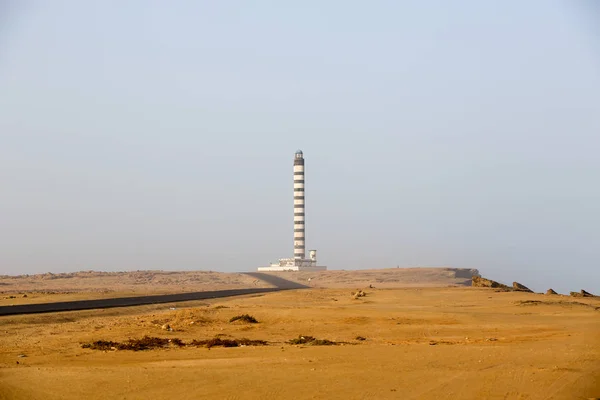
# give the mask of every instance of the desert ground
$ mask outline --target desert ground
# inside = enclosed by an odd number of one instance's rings
[[[472,275],[478,275],[479,271],[475,269],[453,268],[441,268],[398,268],[355,270],[331,270],[315,272],[276,272],[270,274],[315,288],[345,288],[366,287],[374,284],[377,288],[437,287],[452,286],[470,286]]]
[[[84,271],[80,272],[55,274],[51,273],[34,275],[0,276],[0,306],[7,305],[42,303],[61,301],[95,299],[202,291],[248,288],[253,287],[272,287],[267,283],[240,273],[225,273],[209,271],[147,271],[113,272]]]
[[[584,399],[600,397],[600,298],[584,298],[505,291],[448,284],[436,287],[412,281],[404,288],[399,279],[395,288],[381,288],[391,281],[388,269],[377,284],[349,287],[318,287],[204,301],[98,310],[0,317],[0,399],[135,399],[160,398],[201,399]],[[157,348],[135,351],[119,345],[145,336],[170,340]],[[219,342],[245,339],[267,343],[237,347],[218,347]],[[247,313],[259,322],[229,322],[233,317]],[[361,274],[354,282],[345,272],[343,285],[366,282]],[[86,347],[99,341],[113,342],[101,350]],[[61,301],[82,293],[75,292],[56,294]],[[361,288],[367,295],[356,298],[352,293]],[[330,277],[332,286],[343,284]]]
[[[145,271],[113,272],[84,271],[69,273],[50,273],[34,275],[0,276],[0,306],[9,305],[43,303],[50,302],[164,294],[204,291],[249,288],[253,287],[262,288],[272,287],[272,285],[242,273],[226,273],[210,271]],[[314,272],[272,273],[281,278],[312,287],[321,288],[350,288],[373,285],[379,288],[460,286],[468,285],[471,277],[477,270],[451,268],[403,268],[401,269],[378,269],[349,271],[339,270]]]

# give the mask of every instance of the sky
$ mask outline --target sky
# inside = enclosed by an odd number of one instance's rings
[[[510,284],[514,279],[536,290],[600,291],[600,8],[594,1],[517,0],[497,1],[462,0],[390,1],[154,1],[0,0],[0,275],[89,270],[120,271],[137,269],[248,271],[293,254],[293,155],[302,148],[306,161],[306,247],[318,249],[319,263],[335,269],[441,266],[479,269],[484,276]]]

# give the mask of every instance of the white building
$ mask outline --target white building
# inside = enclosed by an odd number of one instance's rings
[[[316,250],[309,250],[309,258],[306,258],[305,241],[305,183],[304,160],[302,151],[298,150],[295,154],[294,163],[294,254],[293,258],[284,258],[279,260],[279,263],[273,264],[267,267],[259,267],[257,271],[317,271],[326,270],[327,268],[323,266],[317,266]]]

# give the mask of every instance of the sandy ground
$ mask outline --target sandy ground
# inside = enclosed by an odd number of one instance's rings
[[[27,275],[15,276],[0,276],[0,306],[11,305],[136,296],[231,289],[273,287],[267,283],[241,273],[225,273],[210,271],[146,271],[112,272],[85,271],[72,273]],[[272,273],[284,279],[318,288],[355,288],[373,285],[377,288],[422,287],[438,287],[470,284],[471,274],[477,270],[445,268],[395,268],[351,271],[337,270],[308,273],[300,272]]]
[[[348,289],[306,289],[201,302],[22,316],[0,317],[0,399],[163,399],[478,399],[583,399],[600,396],[600,300],[596,298],[575,298],[457,287],[444,288],[366,289],[367,297],[354,300]],[[99,340],[121,341],[146,335],[189,340],[216,337],[261,339],[269,342],[269,346],[226,348],[172,348],[134,352],[125,350],[103,351],[82,348],[81,343]],[[339,346],[292,345],[285,342],[299,335],[307,335],[347,343]],[[230,317],[247,312],[259,320],[258,324],[229,324]],[[173,333],[160,328],[164,323],[174,327]]]
[[[0,276],[0,305],[25,304],[41,303],[74,300],[80,300],[176,293],[202,291],[249,288],[254,287],[271,287],[271,285],[244,274],[236,273],[225,273],[209,271],[145,271],[123,272],[106,272],[88,271],[74,273],[9,276]]]
[[[471,286],[472,275],[479,275],[479,271],[475,269],[464,269],[443,267],[435,268],[422,267],[416,268],[367,269],[363,270],[333,270],[314,272],[283,272],[269,273],[279,277],[316,288],[356,288],[374,286],[379,289],[384,288],[417,287]]]

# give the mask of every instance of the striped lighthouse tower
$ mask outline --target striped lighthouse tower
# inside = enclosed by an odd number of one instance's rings
[[[327,267],[317,265],[317,250],[310,250],[308,259],[306,258],[305,237],[305,182],[304,159],[302,151],[298,150],[295,154],[293,167],[294,175],[294,254],[293,258],[281,258],[278,263],[272,263],[268,266],[258,267],[258,272],[302,271],[322,271],[327,270]]]
[[[294,259],[305,260],[305,189],[304,160],[302,151],[298,150],[295,154],[294,161],[294,186],[293,184],[294,192]]]

